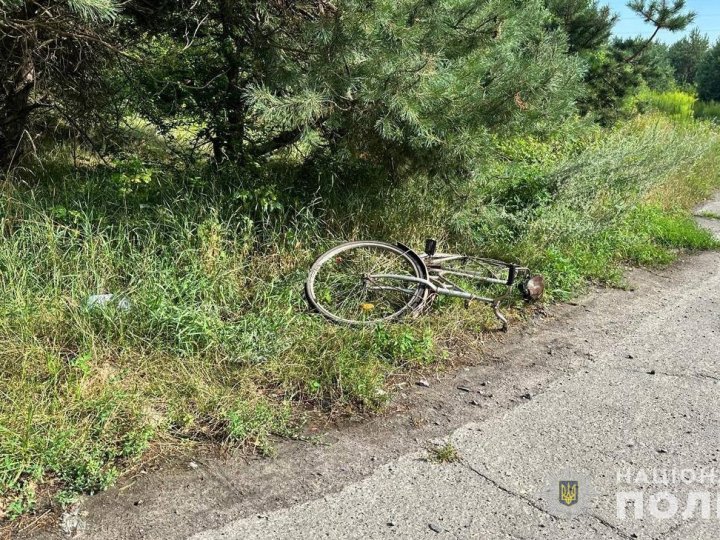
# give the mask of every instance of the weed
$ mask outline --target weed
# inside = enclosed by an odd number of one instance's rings
[[[270,435],[289,436],[293,431],[290,425],[290,409],[287,403],[279,407],[263,398],[252,401],[245,400],[237,402],[226,414],[227,420],[227,432],[230,439],[246,445],[250,445],[264,455],[269,455],[273,453],[273,447],[270,441]]]
[[[4,517],[9,520],[12,521],[24,514],[34,509],[36,502],[36,496],[35,485],[32,481],[24,484],[22,488],[18,491],[13,499],[7,505],[4,511]],[[0,509],[0,516],[3,515],[2,509]]]
[[[436,446],[430,449],[430,459],[437,463],[455,463],[461,460],[458,450],[451,442],[444,443],[446,444]]]
[[[55,494],[55,500],[62,508],[66,508],[76,503],[79,499],[79,495],[77,492],[70,490],[61,490]]]

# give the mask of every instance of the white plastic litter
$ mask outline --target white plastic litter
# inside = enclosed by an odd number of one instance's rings
[[[92,295],[88,297],[86,304],[87,308],[103,307],[112,303],[117,296],[113,294],[100,294],[98,295]],[[131,309],[131,303],[129,299],[124,296],[117,301],[117,306],[119,310],[127,311]]]

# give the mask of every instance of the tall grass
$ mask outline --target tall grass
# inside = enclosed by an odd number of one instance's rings
[[[644,113],[649,112],[656,112],[664,114],[677,120],[691,120],[695,115],[697,99],[695,95],[685,92],[677,90],[673,91],[659,92],[653,91],[649,89],[644,89],[630,99],[629,107],[638,112]]]
[[[399,368],[428,365],[436,360],[435,345],[426,323],[357,332],[328,325],[307,313],[301,293],[306,268],[329,240],[320,239],[321,223],[305,208],[280,208],[269,191],[214,194],[213,188],[185,186],[168,189],[151,181],[129,186],[115,171],[93,170],[75,173],[59,168],[48,173],[65,184],[29,190],[7,186],[0,203],[0,291],[0,368],[4,376],[0,404],[0,485],[6,517],[13,517],[33,506],[37,488],[52,480],[63,501],[73,493],[103,490],[154,441],[218,441],[270,452],[272,435],[293,435],[298,418],[290,413],[289,403],[311,404],[327,410],[376,410],[388,399],[383,389],[387,377]],[[87,305],[89,295],[112,293],[131,302],[128,311],[115,302],[102,308]]]
[[[76,493],[103,490],[155,444],[167,449],[204,440],[272,452],[272,437],[296,435],[305,407],[331,411],[378,411],[388,402],[390,381],[416,370],[433,369],[445,359],[444,346],[459,333],[480,331],[491,316],[482,305],[463,312],[456,301],[442,301],[433,315],[382,328],[358,330],[333,326],[307,312],[301,293],[306,270],[316,255],[341,238],[374,238],[419,243],[426,235],[440,238],[446,248],[523,260],[547,275],[551,299],[573,296],[590,280],[618,283],[623,262],[662,264],[672,260],[678,248],[702,249],[716,246],[711,237],[695,226],[686,210],[720,184],[720,139],[715,129],[703,123],[677,123],[660,116],[646,116],[608,133],[578,125],[552,140],[493,141],[493,153],[472,174],[442,182],[416,177],[393,184],[368,174],[354,183],[318,188],[315,200],[301,200],[290,185],[257,183],[242,177],[219,185],[200,173],[176,176],[138,160],[76,170],[59,158],[26,184],[6,184],[0,196],[0,393],[0,506],[8,519],[27,511],[48,495],[67,503]],[[87,305],[90,294],[114,293],[117,301],[101,307]],[[132,304],[128,311],[116,302],[125,297]]]
[[[711,102],[701,101],[698,100],[694,106],[694,113],[696,118],[708,120],[716,123],[720,122],[720,103],[712,101]]]
[[[712,127],[700,124],[676,124],[656,116],[642,117],[610,133],[601,143],[589,148],[580,155],[560,165],[551,175],[559,184],[552,204],[542,209],[530,223],[519,248],[525,259],[554,277],[551,292],[562,299],[571,296],[588,280],[617,284],[621,277],[620,263],[627,260],[644,264],[663,264],[674,260],[673,248],[712,248],[715,244],[711,234],[698,228],[690,218],[687,210],[718,186],[720,163],[716,157],[720,142]],[[676,237],[674,243],[668,241],[662,230],[675,228],[681,222],[687,235]],[[655,257],[635,255],[635,250],[653,252]],[[662,207],[659,213],[653,211],[658,205]]]

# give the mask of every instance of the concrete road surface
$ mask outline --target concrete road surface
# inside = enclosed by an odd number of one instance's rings
[[[324,431],[321,444],[283,442],[276,460],[244,460],[202,456],[190,466],[140,475],[120,487],[84,502],[66,522],[69,534],[91,539],[190,538],[197,540],[233,539],[378,538],[528,538],[576,539],[581,538],[716,539],[720,533],[720,252],[688,256],[674,267],[653,272],[634,271],[629,274],[630,290],[597,290],[576,305],[554,307],[547,319],[534,321],[525,329],[514,328],[504,341],[483,344],[484,359],[430,381],[430,387],[401,389],[399,410],[389,417]],[[429,448],[442,444],[459,459],[449,463],[438,463]],[[703,218],[702,223],[720,235],[720,222]],[[720,198],[703,208],[720,214]],[[560,482],[565,481],[567,503],[560,503]],[[47,531],[34,537],[63,536],[58,531]]]

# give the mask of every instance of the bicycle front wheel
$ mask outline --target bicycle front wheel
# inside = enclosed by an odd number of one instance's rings
[[[398,318],[407,313],[416,309],[424,302],[427,291],[426,286],[411,279],[425,277],[425,270],[421,262],[400,247],[381,242],[347,242],[330,250],[319,257],[310,270],[306,286],[307,299],[311,306],[327,318],[337,323],[355,325],[370,325]]]

